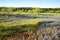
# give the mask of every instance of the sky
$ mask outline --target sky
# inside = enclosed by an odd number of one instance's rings
[[[0,7],[34,7],[47,8],[60,8],[60,0],[0,0]]]

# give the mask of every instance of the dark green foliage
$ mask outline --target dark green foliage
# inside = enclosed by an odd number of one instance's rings
[[[29,8],[25,7],[26,8],[21,7],[23,8],[17,8],[9,7],[11,8],[5,7],[0,7],[0,12],[9,12],[7,13],[12,12],[16,12],[25,13],[23,12],[28,13],[60,13],[60,8],[31,8],[33,7]]]

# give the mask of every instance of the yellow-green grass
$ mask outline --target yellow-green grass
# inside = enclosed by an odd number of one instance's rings
[[[33,15],[45,14],[57,14],[55,15],[59,14],[60,14],[60,13],[24,13],[16,12],[12,12],[12,14],[23,14],[21,15],[25,14],[26,16],[26,14]]]
[[[12,14],[10,13],[15,14],[60,14],[60,13],[30,13],[22,12],[24,13],[18,12],[0,12],[0,14]]]
[[[20,21],[16,21],[8,22],[4,22],[0,23],[0,26],[9,27],[19,25],[24,25],[33,24],[37,24],[38,22],[45,21],[51,21],[55,19],[49,19],[39,18],[35,18],[33,19],[23,19]]]
[[[0,23],[0,26],[9,27],[19,25],[23,25],[32,24],[36,24],[41,20],[39,19],[27,19],[29,20],[25,19],[21,21],[18,21],[10,22]]]
[[[41,21],[45,21],[49,20],[50,21],[55,19],[48,19],[40,18],[36,18],[34,19],[24,19],[21,21],[16,21],[8,22],[4,22],[0,23],[0,26],[9,27],[19,25],[23,25],[32,24],[36,24]],[[60,15],[60,14],[56,13],[39,13],[42,14],[49,14]],[[17,14],[18,14],[18,13],[17,12]],[[22,12],[22,14],[23,14],[23,13]],[[32,14],[31,13],[31,15],[32,15]],[[37,15],[38,15],[38,14],[37,13]],[[41,15],[40,14],[40,16],[41,16]]]

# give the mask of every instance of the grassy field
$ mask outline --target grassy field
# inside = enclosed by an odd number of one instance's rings
[[[7,27],[7,26],[11,26],[22,25],[35,24],[39,23],[37,22],[46,21],[53,21],[55,20],[51,18],[47,19],[49,18],[34,18],[28,19],[27,17],[27,19],[15,20],[14,20],[10,22],[1,22],[0,25],[1,27],[1,25]],[[34,16],[39,17],[40,16],[44,16],[44,14],[50,16],[48,15],[60,15],[58,14],[48,13],[44,13],[42,14],[41,12],[38,16],[38,14],[20,14],[23,15]],[[8,17],[6,16],[2,17],[1,16],[0,21],[1,21],[5,19],[6,18]]]
[[[38,23],[40,22],[47,21],[57,21],[57,19],[59,23],[60,18],[59,20],[60,16],[59,18],[60,14],[58,13],[33,13],[35,14],[29,13],[31,14],[27,13],[26,14],[24,13],[20,14],[18,13],[14,14],[16,13],[12,13],[13,16],[12,16],[9,14],[8,13],[6,17],[6,14],[3,16],[0,16],[0,37],[2,37],[2,39],[7,36],[16,34],[16,32],[22,33],[27,32],[30,30],[37,30],[35,29],[39,27]],[[49,31],[49,32],[53,30],[51,27],[51,29],[49,28],[45,29]],[[11,21],[8,20],[8,19],[13,20]],[[52,16],[52,18],[48,17],[51,16]],[[41,29],[40,31],[44,29],[45,28]],[[1,14],[3,15],[5,13]],[[19,14],[20,16],[18,16]],[[8,21],[6,21],[7,19]],[[23,16],[21,16],[21,15],[22,15]],[[22,18],[19,18],[20,17]],[[17,18],[18,18],[18,19],[17,20]],[[16,19],[16,20],[15,21],[15,19]],[[38,31],[38,33],[39,33],[39,32]]]

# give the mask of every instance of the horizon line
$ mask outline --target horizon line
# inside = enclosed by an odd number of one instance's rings
[[[5,7],[10,8],[8,7],[13,8],[60,8],[60,7],[19,7],[7,6],[9,7],[5,6],[0,6],[1,7]]]

